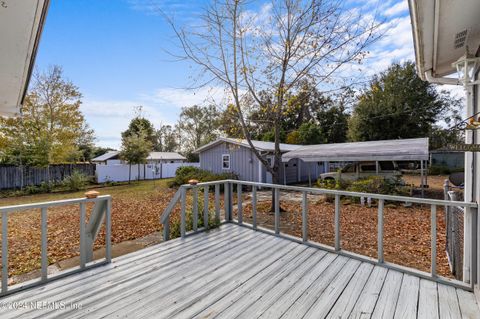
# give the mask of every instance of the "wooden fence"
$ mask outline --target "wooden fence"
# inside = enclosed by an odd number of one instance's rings
[[[78,171],[88,176],[95,176],[95,164],[57,164],[44,167],[16,166],[0,166],[0,189],[20,189],[29,186],[37,186],[44,182],[57,182],[61,181],[66,177],[71,175],[74,171]]]

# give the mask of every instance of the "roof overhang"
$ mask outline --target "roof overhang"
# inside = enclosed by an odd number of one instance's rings
[[[469,53],[477,55],[480,44],[480,0],[475,0],[408,0],[409,5],[415,50],[417,70],[420,77],[431,82],[450,84],[458,84],[456,78],[443,78],[456,72],[452,64],[465,54],[468,46]]]
[[[49,0],[5,0],[0,2],[0,110],[0,116],[14,116],[18,114],[28,88],[29,80],[31,75],[43,25],[44,25],[49,3]]]
[[[305,146],[293,151],[288,152],[282,155],[282,162],[287,162],[293,159],[300,159],[305,162],[334,161],[400,161],[404,160],[411,161],[428,160],[429,156],[429,142],[428,138],[416,138],[414,139],[407,139],[387,140],[360,142],[326,144],[322,144]]]

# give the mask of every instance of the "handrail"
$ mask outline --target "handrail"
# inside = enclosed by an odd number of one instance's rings
[[[352,191],[335,190],[320,188],[273,184],[234,180],[223,180],[219,181],[200,183],[193,185],[186,184],[181,186],[188,188],[203,186],[209,186],[218,184],[229,183],[268,188],[286,190],[302,192],[306,191],[313,194],[318,194],[335,195],[357,197],[363,197],[386,200],[422,204],[429,204],[453,206],[460,206],[465,207],[478,208],[478,204],[474,202],[450,201],[435,199],[411,197],[394,195],[388,195],[369,193],[352,192]]]
[[[2,220],[2,245],[1,249],[2,273],[0,297],[23,289],[28,288],[74,273],[88,269],[103,264],[111,262],[111,195],[104,195],[93,198],[79,198],[37,203],[6,206],[0,207],[0,212]],[[12,213],[23,212],[35,209],[39,210],[41,214],[41,275],[40,280],[33,280],[26,283],[21,283],[11,287],[8,286],[8,216]],[[79,205],[80,229],[80,263],[79,267],[53,275],[48,275],[48,259],[47,220],[48,208],[68,205]],[[105,223],[105,259],[103,262],[93,261],[93,248],[95,240],[103,223]],[[94,203],[88,223],[86,221],[86,203]]]
[[[211,186],[215,186],[215,215],[220,217],[220,208],[219,201],[220,197],[219,190],[220,185],[224,185],[224,204],[225,222],[231,222],[275,235],[284,238],[309,245],[318,247],[364,261],[371,262],[390,268],[461,288],[470,290],[474,289],[472,283],[465,283],[438,276],[436,261],[437,253],[436,249],[437,239],[437,206],[459,206],[467,208],[475,223],[477,215],[478,204],[473,202],[452,201],[391,195],[387,195],[315,188],[252,182],[235,180],[222,180],[200,183],[193,185],[188,184],[182,185],[162,215],[161,220],[164,226],[164,239],[169,240],[169,218],[173,207],[180,199],[181,203],[181,224],[180,228],[181,238],[188,235],[186,227],[186,199],[188,190],[193,190],[193,196],[192,211],[194,224],[193,228],[194,232],[204,230],[195,228],[198,217],[198,189],[204,188],[204,214],[208,213],[208,191]],[[384,213],[385,201],[403,202],[430,205],[431,209],[430,215],[431,223],[431,269],[429,273],[390,263],[385,261],[383,244],[384,238]],[[377,244],[377,258],[372,258],[344,251],[341,246],[341,229],[340,225],[341,217],[341,196],[378,199]],[[308,241],[308,199],[307,194],[335,195],[335,207],[334,230],[335,235],[334,248]],[[284,234],[280,230],[280,210],[279,203],[281,194],[280,190],[301,192],[302,196],[302,237],[300,238]],[[274,230],[268,230],[257,226],[257,190],[260,188],[274,189],[275,193],[274,214]],[[252,225],[243,222],[242,196],[242,186],[252,186]],[[237,185],[237,213],[238,219],[233,219],[233,185]],[[476,258],[474,248],[467,254],[470,254],[472,263]],[[464,240],[474,240],[472,231],[472,237]]]

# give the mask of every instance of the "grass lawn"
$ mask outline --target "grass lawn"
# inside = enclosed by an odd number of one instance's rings
[[[117,186],[95,188],[102,195],[112,195],[112,238],[113,244],[142,237],[162,229],[158,219],[173,195],[174,190],[168,189],[167,184],[168,180],[143,181]],[[41,245],[40,210],[34,210],[21,213],[9,213],[8,229],[9,251],[9,275],[15,275],[27,272],[40,268]],[[48,209],[48,258],[50,264],[79,255],[79,205],[71,205]],[[0,206],[13,205],[83,197],[84,191],[73,193],[53,193],[0,199]],[[95,244],[95,250],[104,246],[104,229],[102,229]],[[92,205],[87,205],[87,218],[90,211]]]

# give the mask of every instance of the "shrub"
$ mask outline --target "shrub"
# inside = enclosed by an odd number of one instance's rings
[[[347,191],[366,193],[382,194],[389,195],[408,195],[408,191],[402,184],[400,179],[386,179],[380,176],[372,176],[352,182],[351,185],[346,188]]]
[[[194,179],[198,180],[200,182],[206,182],[219,180],[230,179],[238,179],[237,175],[233,173],[224,173],[218,174],[205,170],[195,167],[187,166],[183,166],[185,167],[180,167],[176,170],[176,174],[173,180],[169,183],[168,187],[178,187],[184,184],[187,184],[189,180]]]
[[[181,225],[180,219],[175,219],[170,226],[170,237],[171,239],[175,238],[180,237],[181,233],[180,229]],[[219,227],[221,223],[215,216],[215,212],[209,211],[208,216],[208,223],[209,229],[211,229]],[[186,232],[193,230],[193,211],[186,211]],[[197,224],[198,228],[204,227],[203,212],[203,208],[198,208],[198,222]]]
[[[62,180],[62,184],[67,190],[72,191],[77,191],[85,189],[89,181],[89,177],[82,173],[78,171],[73,171],[73,173],[69,176],[65,177],[63,181]]]

